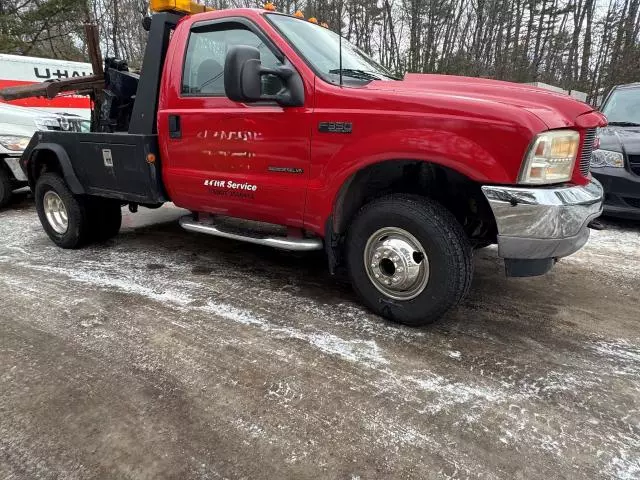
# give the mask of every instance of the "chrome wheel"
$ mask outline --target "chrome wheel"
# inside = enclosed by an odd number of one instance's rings
[[[62,235],[68,231],[68,217],[67,210],[60,196],[54,190],[48,190],[43,197],[43,207],[45,215],[49,224],[55,232]]]
[[[398,300],[410,300],[419,295],[427,285],[429,278],[429,262],[420,242],[408,232],[398,227],[385,227],[375,232],[368,240],[364,252],[364,258],[365,266],[369,279],[378,290],[390,298]]]

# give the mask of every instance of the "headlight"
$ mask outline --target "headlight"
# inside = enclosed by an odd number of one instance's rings
[[[571,179],[581,136],[577,131],[569,130],[557,130],[541,133],[535,138],[528,151],[519,176],[519,183],[530,184],[544,184],[564,182]]]
[[[622,153],[606,150],[594,150],[592,154],[591,161],[591,166],[595,168],[606,167],[624,168],[624,158]]]
[[[0,144],[6,149],[12,151],[22,151],[26,148],[30,141],[30,137],[22,136],[0,135]]]
[[[61,128],[60,121],[56,118],[51,118],[44,117],[35,119],[35,124],[38,129],[43,130],[47,130],[50,128]]]

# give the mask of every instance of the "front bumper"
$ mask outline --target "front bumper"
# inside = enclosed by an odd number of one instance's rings
[[[602,184],[605,193],[604,208],[604,214],[623,218],[636,219],[640,219],[640,176],[634,174],[624,168],[601,167],[599,168],[592,168],[592,174]]]
[[[524,260],[546,260],[546,264],[553,265],[550,260],[570,255],[578,250],[587,242],[589,235],[588,223],[602,213],[603,188],[597,180],[592,180],[587,186],[524,187],[498,186],[483,186],[482,190],[492,209],[497,226],[499,255],[505,259]]]
[[[27,182],[27,178],[22,170],[20,166],[20,156],[9,156],[4,158],[4,162],[8,167],[12,173],[15,179],[20,182]],[[0,161],[2,161],[1,157]]]

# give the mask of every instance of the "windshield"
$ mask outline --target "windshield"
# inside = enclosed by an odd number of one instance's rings
[[[625,88],[621,89],[616,89],[610,96],[603,107],[602,111],[607,117],[610,124],[614,124],[618,123],[623,125],[628,124],[636,124],[640,125],[640,88]]]
[[[276,14],[269,14],[268,18],[291,44],[322,78],[332,83],[338,83],[340,71],[339,50],[339,36],[327,28],[318,25],[307,21],[303,21],[294,17]],[[399,80],[385,68],[376,62],[360,49],[342,38],[342,74],[344,82],[355,83],[369,82],[373,80]]]

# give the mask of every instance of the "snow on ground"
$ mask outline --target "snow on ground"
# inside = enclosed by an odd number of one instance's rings
[[[348,287],[328,275],[322,257],[288,254],[180,231],[174,221],[182,213],[169,208],[127,216],[122,234],[112,242],[77,251],[59,251],[44,236],[31,206],[0,213],[0,366],[0,410],[9,414],[0,416],[0,477],[101,478],[106,471],[111,477],[172,478],[637,478],[640,471],[640,300],[637,295],[640,263],[640,229],[628,223],[608,223],[606,231],[594,231],[586,248],[559,263],[549,276],[533,279],[506,280],[494,248],[477,253],[476,278],[469,299],[435,326],[418,330],[395,326],[365,311]]]

